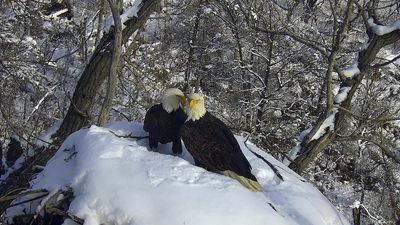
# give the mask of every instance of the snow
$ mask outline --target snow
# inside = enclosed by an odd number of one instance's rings
[[[37,43],[32,37],[28,36],[24,37],[24,44],[35,46],[37,45]]]
[[[274,110],[273,115],[275,118],[281,118],[282,117],[282,113],[281,110]]]
[[[56,18],[60,15],[68,11],[68,9],[66,8],[64,9],[62,9],[53,13],[48,16],[48,17],[55,18]]]
[[[347,78],[351,78],[355,76],[356,75],[361,73],[358,67],[358,64],[356,63],[354,64],[342,71],[343,73]]]
[[[311,137],[310,141],[319,139],[320,137],[324,135],[327,130],[327,129],[332,130],[334,129],[334,124],[336,115],[338,111],[338,109],[333,109],[331,114],[327,117],[323,123],[319,128],[312,138]]]
[[[293,159],[294,161],[295,157],[296,159],[298,154],[301,149],[301,142],[297,142],[295,146],[289,151],[288,156],[292,161]],[[284,157],[283,164],[287,166],[292,162],[289,159],[285,158]]]
[[[48,21],[44,21],[42,26],[45,30],[50,31],[54,29],[52,24]]]
[[[337,104],[339,104],[343,102],[347,97],[348,93],[351,89],[351,87],[345,86],[344,86],[340,88],[337,95],[335,97],[334,102]]]
[[[212,8],[205,7],[203,10],[203,12],[206,14],[208,14],[212,13]]]
[[[375,34],[380,36],[383,35],[393,32],[395,30],[396,30],[400,29],[400,20],[398,20],[394,22],[390,25],[386,26],[380,25],[374,23],[372,18],[368,19],[368,24],[371,28],[372,30]]]
[[[0,177],[0,181],[2,181],[6,180],[9,175],[18,169],[20,169],[24,164],[27,159],[27,157],[30,157],[34,155],[34,150],[35,149],[29,148],[27,152],[23,154],[15,161],[14,165],[11,166],[5,169],[7,170]],[[41,135],[33,142],[34,144],[37,148],[44,147],[48,147],[48,146],[51,141],[51,137],[58,129],[61,124],[62,121],[57,121],[53,126],[49,128],[47,132]],[[13,135],[14,138],[18,138],[17,140],[19,140],[18,135],[17,137]]]
[[[309,127],[308,129],[302,131],[298,137],[297,138],[296,144],[290,151],[289,150],[288,157],[293,160],[296,158],[298,154],[301,149],[301,144],[306,136],[311,132],[312,128],[313,127]],[[284,157],[283,163],[284,165],[288,165],[292,162],[285,158]]]
[[[135,0],[132,5],[132,6],[127,9],[120,17],[122,25],[122,29],[126,28],[125,27],[124,23],[133,17],[138,17],[137,13],[138,13],[142,6],[142,0]],[[112,16],[110,16],[105,19],[103,31],[105,32],[109,32],[110,28],[114,25],[114,21]]]
[[[350,208],[360,208],[361,203],[359,202],[361,201],[356,200],[356,202],[355,200],[351,206],[350,204]]]
[[[254,20],[257,21],[258,19],[258,15],[253,11],[251,11],[251,14]]]
[[[44,169],[31,183],[33,189],[46,189],[55,194],[60,189],[72,188],[74,196],[68,212],[85,220],[85,225],[113,224],[118,225],[174,225],[178,224],[195,225],[213,224],[224,225],[262,225],[266,224],[293,225],[329,225],[350,224],[318,190],[284,165],[251,143],[244,144],[244,138],[240,136],[236,137],[245,155],[253,167],[253,173],[263,187],[263,192],[252,192],[231,178],[207,171],[193,165],[193,159],[184,147],[181,157],[171,155],[171,144],[159,145],[160,153],[148,151],[148,140],[116,137],[110,130],[119,135],[132,134],[136,136],[148,135],[142,130],[142,124],[134,122],[113,122],[105,128],[94,126],[80,130],[70,135]],[[275,165],[283,177],[284,181],[279,180],[268,166],[261,160],[251,153],[248,149],[258,153]],[[7,210],[7,218],[22,212],[24,205],[20,205]],[[33,212],[42,207],[38,202],[24,209]],[[75,224],[66,220],[65,225]]]
[[[59,128],[61,126],[62,120],[59,120],[55,122],[53,126],[51,126],[48,130],[47,128],[47,132],[41,135],[37,139],[34,143],[37,147],[47,147],[50,145],[48,144],[52,142],[51,136],[56,133],[56,132]]]
[[[56,61],[60,59],[65,56],[68,52],[68,50],[67,49],[62,47],[59,47],[53,50],[53,54],[51,58],[51,61]]]

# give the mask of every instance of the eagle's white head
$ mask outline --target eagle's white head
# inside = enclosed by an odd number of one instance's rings
[[[191,94],[190,94],[188,98],[188,102],[186,110],[186,113],[188,117],[186,121],[191,120],[195,121],[199,119],[205,115],[206,111],[204,103],[204,98],[202,95],[195,93]]]
[[[183,92],[177,88],[171,88],[166,90],[162,98],[162,105],[163,109],[169,113],[185,106],[186,100]]]

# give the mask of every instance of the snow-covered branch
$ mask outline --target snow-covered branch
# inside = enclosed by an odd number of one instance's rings
[[[121,23],[122,25],[122,29],[125,29],[126,26],[125,23],[127,21],[134,17],[138,18],[138,13],[141,8],[143,5],[142,0],[134,0],[132,6],[131,6],[125,10],[125,12],[121,15],[120,16]],[[114,20],[113,16],[110,16],[105,19],[103,31],[106,33],[107,33],[111,30],[109,29],[114,26]]]
[[[321,151],[335,139],[336,133],[346,124],[343,124],[345,118],[350,110],[353,97],[364,77],[370,70],[378,52],[384,47],[400,40],[400,30],[397,26],[398,22],[386,29],[382,28],[379,28],[379,35],[374,35],[368,43],[367,47],[359,52],[359,56],[356,63],[344,71],[346,79],[342,80],[338,94],[335,96],[334,109],[328,109],[309,133],[307,137],[299,144],[298,156],[295,160],[295,163],[291,163],[289,166],[299,172],[303,171],[317,156]],[[385,151],[386,154],[397,161],[397,160],[389,151]],[[330,126],[327,126],[327,121],[329,121]]]
[[[54,93],[55,88],[59,85],[58,84],[48,89],[45,95],[41,98],[37,104],[33,109],[31,113],[29,115],[25,120],[25,122],[28,122],[34,113],[38,110],[40,106],[47,97]]]

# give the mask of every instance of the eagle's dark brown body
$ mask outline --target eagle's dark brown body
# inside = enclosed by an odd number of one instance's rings
[[[226,171],[232,171],[239,175],[254,181],[258,181],[251,172],[251,166],[245,157],[236,139],[228,127],[220,120],[206,111],[205,115],[198,120],[194,121],[190,120],[185,123],[181,128],[181,136],[187,149],[195,159],[196,165],[204,168],[210,171],[219,173]]]
[[[178,154],[182,153],[182,147],[180,135],[180,129],[187,117],[181,108],[177,109],[177,110],[170,113],[164,110],[161,104],[158,104],[151,107],[147,112],[145,117],[143,129],[149,133],[149,144],[151,149],[156,149],[159,143],[166,144],[164,143],[172,142],[173,144],[172,149],[173,153]]]

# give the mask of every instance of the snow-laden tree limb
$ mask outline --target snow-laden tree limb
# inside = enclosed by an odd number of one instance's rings
[[[94,51],[79,80],[72,98],[72,102],[64,119],[62,124],[57,132],[56,136],[59,142],[65,139],[71,133],[87,125],[89,118],[81,115],[80,111],[88,114],[100,89],[101,85],[107,77],[112,54],[114,35],[113,29],[111,29],[106,33],[105,33]],[[124,18],[129,18],[124,22],[125,29],[122,30],[122,44],[126,43],[132,34],[142,27],[143,27],[151,13],[153,13],[160,1],[161,0],[140,0],[141,4],[135,4],[131,7],[138,7],[134,9],[130,8],[126,10],[126,14],[120,16]]]
[[[374,34],[368,43],[367,47],[359,52],[358,56],[357,65],[358,70],[351,70],[354,72],[348,75],[346,79],[342,81],[340,85],[341,89],[346,88],[346,92],[347,94],[337,98],[335,96],[334,109],[327,109],[319,119],[317,123],[305,138],[298,144],[297,149],[299,150],[293,164],[292,162],[289,167],[300,173],[317,157],[319,153],[335,139],[336,132],[341,129],[344,125],[345,127],[344,120],[350,110],[353,97],[361,82],[371,69],[373,61],[376,59],[376,56],[383,47],[394,43],[400,40],[400,28],[396,29],[384,34]],[[326,125],[325,122],[334,115],[334,119],[332,126],[328,126],[330,129],[319,130]],[[341,91],[337,94],[340,95]]]
[[[36,165],[45,165],[58,149],[58,145],[70,134],[78,130],[87,125],[90,115],[88,113],[92,107],[100,89],[108,74],[114,37],[113,28],[109,31],[105,33],[99,42],[83,72],[77,84],[70,106],[61,126],[57,132],[52,146],[50,146],[45,150],[38,150],[38,153],[27,161],[25,166],[17,170],[6,179],[0,189],[0,193],[6,193],[13,189],[27,186],[32,174],[36,173],[34,170]],[[128,18],[124,24],[125,28],[122,32],[122,44],[126,43],[131,36],[145,24],[149,16],[156,10],[161,0],[140,0],[141,4],[134,4],[134,7],[138,7],[136,11],[137,15],[130,18],[128,14],[124,15]],[[4,212],[11,202],[11,200],[0,202],[0,212]],[[126,12],[132,13],[132,10],[128,9]]]
[[[44,101],[47,97],[54,93],[55,88],[59,85],[58,84],[54,86],[53,87],[48,89],[45,95],[41,98],[37,104],[33,109],[29,116],[26,118],[25,122],[28,122],[34,113],[38,110],[40,106]]]

